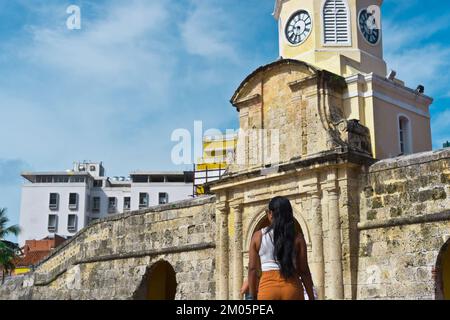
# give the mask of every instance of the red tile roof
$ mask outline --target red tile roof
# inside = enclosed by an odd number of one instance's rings
[[[43,260],[50,255],[51,251],[32,251],[22,257],[18,257],[15,261],[15,264],[16,268],[25,267],[30,267],[37,264]]]
[[[25,255],[26,255],[30,252],[37,251],[48,251],[54,249],[64,242],[66,239],[57,235],[52,238],[48,237],[47,237],[41,240],[27,240],[23,249]]]
[[[30,267],[39,263],[49,256],[52,251],[66,240],[66,238],[56,235],[52,237],[47,237],[43,239],[39,240],[27,240],[24,247],[22,249],[23,255],[16,258],[14,261],[16,268]]]

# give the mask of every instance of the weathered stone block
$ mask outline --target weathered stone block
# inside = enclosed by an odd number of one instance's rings
[[[368,186],[364,188],[364,194],[366,198],[370,198],[372,197],[374,193],[374,189],[370,186]]]
[[[441,183],[446,184],[450,184],[450,173],[442,173],[441,176]]]
[[[444,189],[445,188],[435,188],[434,190],[433,188],[432,199],[435,200],[445,200],[447,197],[447,195]]]
[[[372,209],[378,209],[383,207],[382,198],[380,197],[376,197],[372,199]]]
[[[418,199],[421,203],[422,202],[428,201],[433,199],[434,192],[432,191],[434,190],[423,190],[425,191],[420,191],[418,195]]]
[[[375,210],[371,210],[367,212],[367,220],[371,221],[372,220],[376,220],[377,218],[377,211]]]
[[[375,189],[374,187],[375,194],[380,195],[385,193],[385,186],[383,184],[379,183],[375,184]]]
[[[402,209],[400,208],[393,207],[391,208],[390,209],[390,214],[391,218],[396,218],[401,216],[402,214]]]

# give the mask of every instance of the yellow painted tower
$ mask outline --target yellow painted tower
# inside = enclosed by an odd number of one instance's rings
[[[383,47],[381,21],[381,10],[382,0],[276,0],[274,16],[278,21],[279,25],[279,44],[281,57],[300,60],[345,77],[360,73],[374,73],[385,78],[387,71],[386,63],[383,59]]]
[[[395,70],[387,74],[387,65],[383,58],[382,0],[276,0],[274,14],[279,26],[279,49],[281,58],[303,61],[319,69],[326,70],[344,78],[347,86],[342,96],[343,103],[342,114],[348,120],[356,119],[370,130],[373,157],[381,159],[403,155],[432,150],[430,115],[429,109],[433,99],[425,94],[425,89],[421,84],[409,89],[402,80],[397,79]]]

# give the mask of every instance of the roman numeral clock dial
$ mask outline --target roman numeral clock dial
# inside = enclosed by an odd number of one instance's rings
[[[288,21],[286,27],[285,34],[287,41],[293,45],[299,45],[303,43],[307,39],[311,32],[312,26],[312,20],[308,12],[304,10],[300,10],[292,15]]]
[[[359,17],[359,21],[358,21],[360,31],[367,42],[372,45],[376,45],[378,42],[380,38],[380,30],[378,26],[379,22],[376,21],[376,17],[365,9],[360,12]]]

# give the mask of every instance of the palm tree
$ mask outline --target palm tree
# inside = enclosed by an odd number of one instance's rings
[[[7,210],[4,208],[0,210],[0,266],[2,270],[2,285],[4,281],[5,274],[14,270],[14,259],[17,255],[20,250],[17,245],[5,240],[6,236],[12,235],[17,236],[20,232],[19,226],[15,225],[6,227],[9,221],[8,217],[6,215]]]

